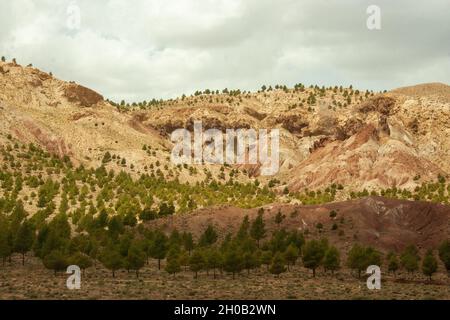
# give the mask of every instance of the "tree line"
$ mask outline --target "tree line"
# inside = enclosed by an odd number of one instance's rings
[[[315,277],[320,267],[324,273],[332,274],[344,267],[349,267],[358,278],[371,265],[381,266],[386,263],[388,271],[395,275],[401,269],[413,274],[419,270],[431,280],[432,275],[438,270],[438,261],[432,250],[428,250],[422,258],[414,245],[407,246],[401,253],[390,252],[385,256],[373,247],[356,244],[346,253],[346,261],[342,261],[341,251],[325,238],[308,240],[304,234],[296,230],[277,229],[269,235],[264,218],[264,210],[260,210],[256,218],[251,221],[246,215],[236,233],[228,233],[220,241],[218,231],[210,224],[196,240],[191,232],[173,230],[169,235],[162,231],[145,228],[142,224],[135,227],[127,227],[114,217],[105,217],[105,223],[100,223],[88,233],[74,235],[66,215],[62,213],[57,214],[51,221],[36,228],[31,220],[25,218],[23,207],[17,205],[9,216],[0,214],[0,257],[4,264],[11,260],[12,254],[16,253],[22,255],[22,263],[26,264],[26,256],[31,250],[36,257],[41,259],[45,267],[56,272],[63,271],[70,265],[78,265],[83,271],[99,262],[115,277],[118,270],[133,271],[138,278],[141,270],[152,258],[157,261],[158,268],[174,275],[184,270],[192,272],[194,278],[198,277],[200,272],[205,272],[215,277],[220,273],[230,274],[233,279],[244,271],[249,274],[256,270],[264,270],[276,276],[291,270],[293,266],[300,263]],[[438,255],[448,272],[450,269],[450,241],[446,240],[438,247]]]

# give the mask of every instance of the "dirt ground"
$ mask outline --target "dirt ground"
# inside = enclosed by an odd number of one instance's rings
[[[157,261],[153,261],[141,271],[140,278],[136,279],[135,274],[124,271],[117,272],[116,278],[112,278],[111,273],[102,267],[88,269],[82,278],[80,290],[70,290],[65,286],[68,275],[61,273],[55,276],[52,271],[45,269],[37,259],[28,258],[25,266],[21,265],[20,257],[15,255],[11,265],[0,266],[0,299],[89,299],[93,300],[102,299],[193,299],[329,299],[450,299],[450,281],[444,273],[435,274],[430,284],[420,273],[412,277],[405,274],[397,274],[397,280],[383,272],[381,290],[368,290],[364,280],[360,281],[351,275],[349,271],[343,270],[334,275],[326,275],[320,269],[315,280],[307,269],[297,266],[278,278],[267,273],[264,267],[251,273],[243,272],[233,280],[231,275],[226,274],[220,275],[214,280],[212,274],[200,273],[198,279],[194,279],[192,273],[188,271],[181,272],[174,277],[163,271],[157,271]]]

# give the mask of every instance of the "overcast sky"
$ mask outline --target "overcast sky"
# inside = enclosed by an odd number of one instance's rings
[[[30,63],[65,80],[73,80],[98,91],[108,98],[117,100],[137,101],[154,98],[168,98],[191,93],[198,89],[239,88],[243,90],[256,90],[263,84],[285,84],[291,86],[296,83],[327,85],[353,85],[362,89],[379,90],[426,82],[439,82],[450,83],[450,0],[383,0],[345,0],[135,0],[131,1],[117,0],[0,0],[0,54],[10,59],[14,57],[22,64]],[[381,8],[381,30],[369,30],[366,25],[367,7],[373,3]],[[77,24],[77,7],[81,18]]]

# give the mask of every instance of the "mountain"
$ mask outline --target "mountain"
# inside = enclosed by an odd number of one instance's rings
[[[106,100],[98,93],[73,82],[61,81],[49,74],[32,67],[23,67],[14,63],[0,62],[0,143],[5,145],[11,139],[25,144],[33,143],[52,153],[69,156],[74,163],[89,166],[99,166],[106,152],[125,158],[130,166],[124,167],[117,163],[109,164],[112,169],[125,170],[135,174],[144,172],[146,167],[158,161],[164,174],[174,167],[169,157],[173,146],[169,134],[178,127],[191,129],[194,120],[202,120],[204,129],[215,128],[224,130],[228,128],[280,128],[280,171],[273,177],[261,177],[259,165],[248,165],[234,168],[246,171],[238,179],[245,181],[259,180],[264,183],[280,180],[275,189],[280,192],[287,186],[289,191],[320,190],[335,184],[343,186],[342,200],[352,191],[377,190],[395,187],[411,190],[425,182],[435,181],[438,176],[447,177],[450,171],[450,86],[443,84],[424,84],[377,94],[367,91],[361,92],[353,88],[326,88],[297,86],[292,89],[281,86],[252,93],[236,91],[197,93],[195,95],[127,108]],[[205,180],[205,166],[217,179],[224,170],[226,177],[233,168],[218,165],[200,166],[193,165],[198,171],[178,174],[179,179],[190,183]]]

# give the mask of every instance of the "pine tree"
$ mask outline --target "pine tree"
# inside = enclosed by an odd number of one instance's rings
[[[194,274],[194,275],[195,280],[198,276],[198,272],[205,268],[205,260],[203,254],[203,252],[199,249],[195,249],[197,250],[194,250],[190,258],[189,262],[190,270],[195,273]]]
[[[171,234],[169,238],[169,247],[172,248],[177,248],[178,250],[181,249],[182,241],[182,237],[178,231],[177,229],[174,229]]]
[[[233,277],[234,280],[235,278],[235,274],[240,272],[243,268],[243,260],[241,252],[234,246],[230,246],[226,251],[224,254],[223,269],[227,272],[231,272]]]
[[[301,252],[301,250],[305,243],[305,240],[304,235],[296,230],[294,230],[288,234],[286,240],[288,244],[293,244],[299,251],[299,255]]]
[[[68,262],[71,265],[75,265],[79,267],[82,271],[84,275],[84,273],[86,269],[91,267],[93,263],[91,258],[85,254],[84,254],[80,252],[76,252],[76,253],[69,257]]]
[[[12,249],[11,246],[9,236],[9,228],[7,220],[0,213],[0,257],[2,260],[3,264],[4,264],[7,258],[10,257]]]
[[[168,252],[167,257],[167,259],[165,269],[165,271],[171,274],[175,275],[176,273],[181,271],[180,258],[180,254],[178,250],[173,248]]]
[[[447,273],[450,273],[450,241],[448,240],[444,240],[439,247],[439,257],[442,262],[444,265],[447,271]]]
[[[430,281],[432,280],[432,276],[437,270],[438,266],[437,261],[434,255],[432,250],[428,250],[425,256],[424,257],[422,264],[422,271],[424,275],[428,276]]]
[[[352,269],[357,270],[359,279],[361,276],[361,272],[371,265],[381,266],[381,257],[380,253],[371,247],[364,247],[356,243],[351,249],[348,254],[347,261],[347,266]]]
[[[190,256],[188,252],[187,251],[183,251],[180,253],[179,260],[180,266],[184,266],[186,272],[186,270],[189,265],[189,258]]]
[[[406,248],[405,249],[401,255],[400,259],[402,267],[406,269],[409,273],[412,273],[418,270],[420,258],[418,254],[418,250],[415,246],[411,245]]]
[[[111,155],[109,151],[107,151],[104,155],[103,160],[102,158],[102,163],[105,164],[111,161]]]
[[[112,217],[111,217],[108,222],[108,232],[109,236],[113,239],[117,239],[119,235],[123,233],[124,229],[124,225],[121,216],[117,215],[116,215]]]
[[[267,271],[268,271],[273,257],[272,252],[268,250],[263,250],[260,256],[261,258],[261,263],[267,266]]]
[[[25,263],[25,254],[29,251],[31,250],[34,240],[34,229],[31,224],[27,221],[24,221],[20,226],[17,232],[17,234],[14,243],[14,251],[19,253],[22,254],[22,265],[26,264]]]
[[[249,218],[247,215],[243,218],[243,220],[239,229],[236,236],[237,239],[244,239],[248,237],[250,225]]]
[[[305,243],[303,250],[303,263],[305,267],[313,271],[313,278],[316,274],[316,270],[321,264],[325,254],[325,247],[320,241],[316,240],[311,240]]]
[[[258,215],[253,222],[251,226],[250,233],[251,237],[258,242],[257,243],[258,249],[260,246],[260,240],[262,240],[266,235],[265,225],[262,212],[259,212]]]
[[[396,273],[400,266],[397,255],[393,252],[391,252],[387,254],[388,269],[390,273],[391,271],[394,275],[395,278],[396,274]]]
[[[201,236],[199,240],[199,246],[203,247],[205,246],[209,246],[213,244],[217,241],[218,236],[217,233],[212,225],[208,225],[207,229],[204,232]]]
[[[54,274],[56,275],[58,271],[62,271],[66,269],[68,265],[68,262],[66,257],[62,252],[58,250],[53,250],[55,251],[52,251],[47,255],[43,258],[43,262],[44,266],[48,269],[54,270]]]
[[[259,264],[258,258],[256,255],[256,251],[246,251],[242,253],[243,267],[244,268],[246,269],[248,274],[250,274],[250,270],[257,267]]]
[[[124,266],[124,260],[117,247],[115,246],[110,246],[104,249],[100,259],[102,263],[107,269],[111,270],[113,278],[115,277],[115,272]]]
[[[140,245],[137,241],[133,241],[129,247],[127,256],[126,261],[129,268],[135,271],[136,275],[136,277],[139,277],[139,271],[145,264],[146,259],[145,258],[145,254]]]
[[[283,221],[285,217],[281,212],[282,211],[278,211],[277,215],[275,217],[275,222],[277,225],[279,230],[281,224]]]
[[[339,252],[337,248],[333,246],[330,246],[327,250],[325,254],[323,264],[326,271],[330,271],[333,273],[340,268],[340,256]]]
[[[188,232],[184,232],[182,236],[184,249],[188,251],[188,252],[190,256],[191,251],[193,250],[195,245],[193,239],[192,233]]]
[[[269,269],[270,273],[271,273],[279,277],[280,274],[285,272],[286,271],[285,262],[281,253],[277,252],[273,258]]]
[[[295,265],[296,262],[299,256],[299,251],[297,247],[293,244],[290,244],[285,251],[283,256],[285,261],[287,262],[287,267],[289,271],[289,265]]]
[[[207,250],[205,260],[208,269],[212,269],[213,271],[213,276],[215,280],[216,278],[216,269],[220,268],[223,262],[223,259],[221,254],[217,248],[214,247]]]
[[[166,235],[160,231],[159,231],[155,233],[153,240],[150,244],[150,256],[153,258],[158,260],[158,270],[162,269],[161,268],[161,260],[164,259],[167,253],[168,249],[168,239]]]

